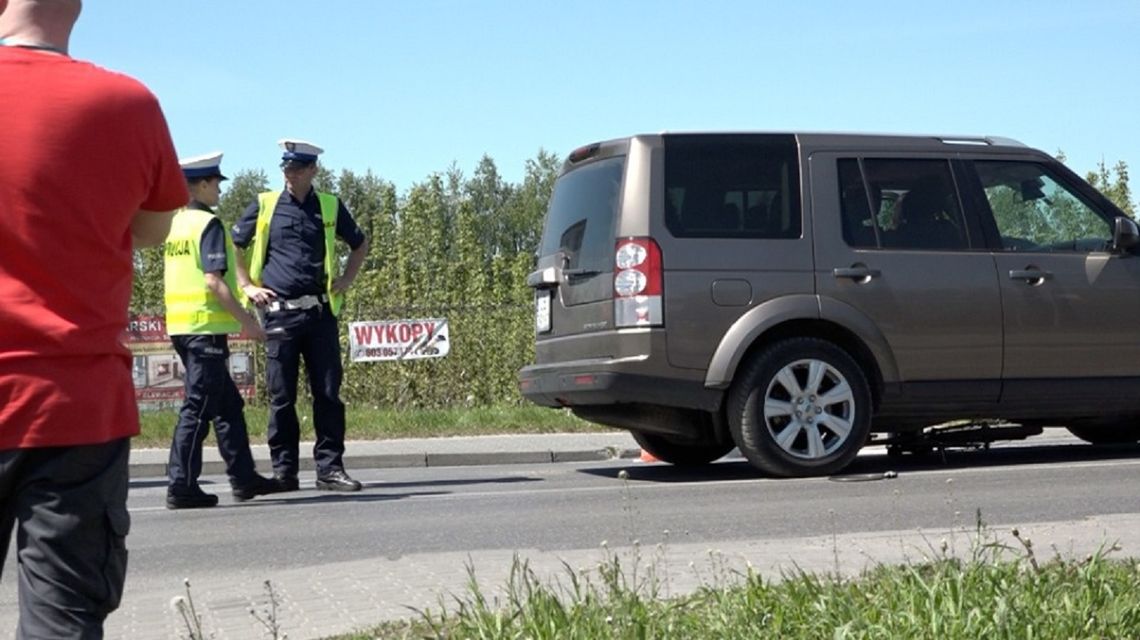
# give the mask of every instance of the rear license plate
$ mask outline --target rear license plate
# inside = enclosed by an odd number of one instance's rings
[[[551,290],[537,290],[535,293],[535,325],[536,333],[545,333],[551,330]]]

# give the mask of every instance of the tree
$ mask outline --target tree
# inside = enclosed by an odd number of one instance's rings
[[[555,180],[561,168],[561,161],[553,154],[540,148],[535,158],[527,160],[523,183],[513,190],[505,206],[506,234],[509,238],[509,253],[532,253],[537,249],[542,231],[542,225]]]
[[[259,193],[269,190],[269,184],[266,174],[261,170],[242,170],[235,174],[234,178],[230,180],[217,208],[218,215],[226,226],[232,226],[241,216],[247,207],[256,201]]]
[[[1110,172],[1102,158],[1095,170],[1088,173],[1086,179],[1091,185],[1095,187],[1111,200],[1124,212],[1131,217],[1135,217],[1136,208],[1132,200],[1129,183],[1129,176],[1127,163],[1118,160]]]
[[[487,248],[489,255],[495,255],[509,249],[509,222],[504,214],[504,206],[513,189],[503,181],[493,160],[484,154],[479,163],[472,179],[467,182],[465,189],[465,195],[479,221],[478,226],[481,245]]]
[[[131,314],[159,314],[164,313],[164,246],[135,250],[133,255],[134,277],[132,284],[132,295],[129,308]]]

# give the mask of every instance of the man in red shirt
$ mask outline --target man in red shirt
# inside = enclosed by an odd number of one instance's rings
[[[173,212],[190,198],[157,100],[140,82],[67,56],[68,37],[81,9],[81,0],[0,0],[0,145],[5,161],[0,177],[4,230],[0,237],[0,562],[4,558],[14,525],[19,527],[16,570],[20,602],[19,638],[101,638],[104,617],[119,604],[126,569],[127,497],[129,440],[139,429],[131,375],[131,358],[118,339],[125,326],[131,290],[133,248],[159,245],[167,234]]]

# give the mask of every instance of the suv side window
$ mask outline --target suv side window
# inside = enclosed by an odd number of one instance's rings
[[[1009,161],[974,161],[974,165],[993,215],[1003,249],[1007,251],[1083,252],[1104,251],[1111,242],[1112,228],[1107,218],[1077,193],[1056,179],[1045,166],[1037,163]]]
[[[844,238],[848,245],[857,248],[930,249],[946,250],[969,248],[968,235],[949,162],[942,160],[910,159],[838,159],[839,184]]]
[[[677,237],[760,238],[799,238],[801,234],[801,216],[797,149],[794,137],[785,135],[709,136],[670,135],[665,138],[665,162],[666,226]]]

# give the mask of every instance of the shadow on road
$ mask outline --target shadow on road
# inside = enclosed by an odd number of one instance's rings
[[[409,482],[387,482],[365,483],[365,487],[387,489],[419,487],[464,486],[482,484],[510,484],[530,482],[543,482],[540,478],[520,476],[508,476],[504,477],[480,478],[457,478],[437,480],[428,480]]]
[[[481,484],[508,484],[528,482],[542,482],[540,478],[520,476],[505,476],[505,477],[428,480],[411,482],[363,482],[364,489],[397,489],[431,487],[462,486]],[[157,478],[153,479],[131,480],[129,486],[133,489],[156,487],[165,487],[168,482],[166,478]],[[204,486],[211,485],[225,485],[225,481],[219,482],[202,478],[199,483]],[[311,484],[308,488],[312,488]]]
[[[366,486],[363,491],[347,493],[306,491],[267,495],[244,503],[229,505],[235,507],[246,508],[256,506],[270,506],[311,504],[364,503],[387,502],[415,497],[447,495],[451,492],[441,491],[430,491],[391,493],[371,493],[369,489],[382,489],[386,486],[378,486],[370,487]]]
[[[891,474],[920,473],[925,471],[979,467],[992,467],[1140,458],[1140,445],[1100,445],[1065,443],[1057,444],[1002,446],[989,449],[948,449],[927,454],[891,456],[883,452],[863,453],[841,473],[829,477],[830,480],[844,482],[881,479]],[[764,476],[740,457],[731,457],[703,467],[679,467],[664,463],[647,463],[633,462],[617,466],[598,467],[581,469],[581,473],[617,479],[620,472],[626,471],[630,481],[659,482],[683,482],[753,480]]]
[[[978,467],[1015,466],[1020,465],[1096,461],[1136,458],[1140,457],[1140,445],[1097,445],[1073,443],[1009,446],[986,449],[948,449],[942,452],[935,451],[925,455],[910,455],[892,456],[882,453],[859,456],[841,475],[913,471]]]
[[[256,504],[267,505],[278,504],[329,504],[345,502],[361,503],[390,501],[418,497],[450,495],[452,491],[440,490],[426,490],[430,488],[484,484],[512,484],[524,482],[538,482],[542,479],[519,476],[507,476],[488,478],[426,480],[411,482],[363,482],[363,490],[359,492],[343,492],[317,491],[309,487],[297,492],[271,494],[240,505],[245,506]]]

